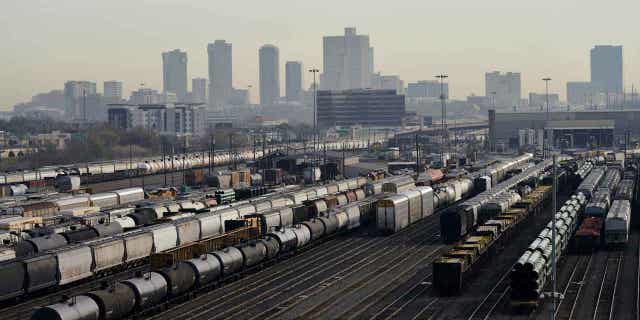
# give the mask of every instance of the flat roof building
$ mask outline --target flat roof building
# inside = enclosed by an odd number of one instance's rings
[[[398,95],[395,90],[385,90],[360,89],[356,90],[334,91],[318,91],[317,103],[318,127],[346,126],[359,125],[371,127],[397,127],[402,126],[402,120],[405,115],[405,99],[404,95]]]

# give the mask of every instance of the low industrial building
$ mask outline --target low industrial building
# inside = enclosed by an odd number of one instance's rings
[[[489,110],[489,137],[494,140],[493,143],[504,144],[514,147],[521,146],[524,140],[528,145],[532,142],[541,146],[546,135],[555,147],[581,148],[590,146],[609,147],[621,146],[625,140],[625,135],[640,136],[640,110],[622,110],[559,112],[552,112],[548,114],[544,112],[499,112],[492,114],[492,110]]]

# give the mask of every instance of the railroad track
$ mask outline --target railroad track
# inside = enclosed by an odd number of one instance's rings
[[[158,319],[171,318],[172,314],[178,317],[183,314],[179,309],[189,303],[198,303],[217,302],[246,293],[247,289],[258,276],[262,278],[268,278],[268,284],[275,282],[306,264],[320,263],[324,260],[325,256],[331,252],[340,250],[349,246],[354,245],[360,247],[365,240],[364,238],[335,238],[330,241],[325,242],[322,246],[315,245],[314,247],[304,251],[307,256],[298,256],[302,258],[287,264],[276,265],[265,269],[262,272],[251,274],[237,281],[226,284],[222,287],[198,296],[190,301],[177,305],[165,312],[150,317],[150,319]],[[286,268],[278,268],[283,266]]]
[[[308,296],[313,295],[322,296],[323,302],[301,313],[282,308],[278,313],[274,314],[266,319],[277,319],[286,318],[285,313],[295,318],[310,319],[326,318],[335,319],[349,319],[358,315],[361,308],[360,304],[373,300],[372,296],[378,292],[386,291],[400,278],[412,271],[418,266],[434,260],[445,245],[429,246],[422,245],[438,242],[439,235],[433,235],[429,240],[417,243],[401,252],[394,252],[398,255],[385,265],[375,267],[363,274],[358,272],[356,276],[358,280],[347,286],[337,284],[333,288],[319,286],[319,290],[310,294],[301,293]],[[296,309],[305,309],[303,306]]]
[[[295,257],[291,264],[283,264],[284,267],[274,266],[272,271],[261,272],[245,282],[243,286],[236,286],[228,290],[224,287],[206,294],[178,307],[174,312],[159,314],[156,318],[189,319],[200,319],[208,316],[223,317],[236,312],[246,312],[257,304],[265,304],[272,301],[274,297],[284,293],[292,293],[292,286],[307,283],[315,278],[330,275],[331,270],[341,266],[355,265],[361,263],[380,251],[372,249],[383,242],[400,244],[407,238],[418,236],[428,228],[430,233],[437,231],[437,218],[430,222],[422,222],[389,237],[369,238],[361,238],[356,241],[350,241],[346,240],[331,247],[319,251],[311,257],[303,255]]]
[[[275,287],[267,292],[275,294],[267,296],[260,296],[253,300],[245,301],[243,306],[238,306],[219,314],[215,314],[206,319],[231,318],[235,319],[250,318],[268,318],[280,313],[283,309],[290,309],[305,300],[314,293],[314,289],[318,290],[338,284],[341,284],[341,280],[355,274],[360,271],[365,272],[367,267],[374,267],[376,262],[382,261],[386,258],[392,259],[397,252],[390,250],[388,246],[379,246],[390,238],[381,237],[369,242],[368,246],[346,260],[336,259],[341,263],[324,265],[328,268],[315,268],[310,272],[306,272],[301,276],[297,276],[289,280],[286,285]],[[403,239],[402,235],[409,239],[419,238],[426,229],[416,228],[411,232],[401,233],[391,237],[395,244],[402,246],[407,239]],[[437,231],[437,225],[425,232],[432,233]],[[233,314],[232,311],[241,311],[243,314]],[[244,305],[250,307],[243,310]],[[196,319],[200,315],[188,319]]]
[[[610,252],[607,258],[603,275],[594,311],[593,319],[595,320],[614,319],[614,308],[615,298],[618,281],[623,258],[623,251],[617,252]]]
[[[475,308],[467,318],[469,320],[482,319],[486,320],[491,318],[491,316],[497,307],[504,298],[510,291],[510,274],[515,264],[514,262],[511,266],[491,289],[487,295],[483,299],[479,305]]]
[[[368,319],[391,319],[397,316],[399,312],[403,310],[416,299],[424,294],[428,289],[432,287],[432,281],[433,276],[431,271],[428,274],[418,281],[415,282],[402,294],[386,305],[374,314]],[[370,308],[380,300],[374,300],[367,304],[364,309]],[[428,308],[438,300],[437,298],[432,300],[427,305]],[[420,310],[416,316],[424,312],[423,310]],[[348,318],[353,319],[354,317]]]
[[[576,309],[577,302],[591,267],[593,255],[581,255],[578,256],[575,264],[572,269],[568,282],[563,291],[563,298],[559,303],[554,314],[556,319],[571,319],[574,317],[574,313]]]
[[[100,288],[102,283],[111,283],[117,281],[126,279],[133,276],[138,271],[148,270],[148,265],[143,265],[116,273],[111,275],[96,279],[70,287],[59,290],[9,306],[0,310],[0,319],[7,320],[16,320],[29,319],[34,308],[52,304],[59,302],[62,296],[68,296],[70,297]]]

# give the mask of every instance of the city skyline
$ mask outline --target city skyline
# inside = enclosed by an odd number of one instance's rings
[[[122,12],[123,2],[90,6],[73,1],[63,4],[36,4],[56,17],[55,23],[26,9],[33,1],[8,4],[7,16],[0,18],[5,27],[1,32],[6,40],[2,45],[6,58],[0,64],[5,71],[0,76],[0,107],[9,108],[37,93],[61,88],[66,80],[89,80],[98,83],[114,79],[123,81],[123,95],[127,96],[143,82],[147,88],[162,89],[159,53],[179,48],[189,54],[188,78],[207,77],[207,60],[206,45],[218,39],[225,39],[234,45],[233,85],[237,88],[253,87],[251,91],[252,101],[257,103],[258,75],[258,47],[270,42],[279,47],[282,61],[294,59],[303,61],[305,66],[322,69],[322,40],[324,36],[341,34],[344,27],[356,27],[359,34],[368,35],[375,50],[377,73],[398,75],[405,83],[430,79],[435,74],[446,71],[450,76],[452,98],[461,99],[472,93],[479,95],[484,92],[484,74],[494,70],[518,72],[522,74],[523,97],[529,92],[542,92],[545,84],[540,79],[547,75],[554,78],[549,87],[565,101],[566,81],[590,81],[589,50],[596,45],[624,45],[624,82],[627,92],[638,76],[634,61],[640,61],[640,47],[631,36],[624,36],[618,32],[640,7],[637,3],[625,4],[620,17],[605,19],[607,23],[588,25],[608,5],[590,1],[580,1],[581,15],[575,27],[583,30],[577,35],[573,29],[557,27],[567,17],[573,17],[575,4],[553,3],[554,10],[541,25],[539,15],[548,10],[546,0],[531,6],[525,16],[519,14],[522,7],[505,1],[495,1],[489,4],[468,3],[462,9],[453,4],[437,4],[435,9],[442,9],[445,14],[422,21],[417,9],[434,6],[413,1],[393,5],[391,9],[370,8],[366,17],[353,17],[359,6],[346,3],[342,12],[334,16],[310,17],[301,13],[317,7],[313,4],[297,4],[288,10],[282,10],[286,4],[271,7],[261,3],[252,4],[256,15],[232,3],[224,15],[215,11],[212,5],[202,2],[186,7],[175,1],[166,1],[148,8],[143,14],[151,16],[179,10],[186,15],[192,15],[191,21],[203,19],[196,31],[186,23],[183,27],[175,22],[146,28],[130,19],[133,12]],[[460,19],[463,15],[465,23],[448,23],[446,32],[428,32],[439,22]],[[76,23],[87,23],[87,29],[75,30],[66,18],[77,17]],[[393,26],[376,23],[381,18],[391,18],[395,15],[403,15],[403,19],[393,18]],[[50,23],[46,29],[19,28],[28,23],[37,24]],[[280,87],[284,88],[284,77],[280,77]],[[284,75],[284,66],[281,62],[279,72]],[[306,76],[304,88],[310,83]],[[269,15],[277,20],[263,18]]]

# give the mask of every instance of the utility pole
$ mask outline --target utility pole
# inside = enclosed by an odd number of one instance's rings
[[[497,93],[496,91],[492,91],[491,94],[491,98],[492,108],[495,112],[496,108],[496,97]],[[495,150],[495,144],[494,146],[495,141],[493,141],[493,137],[489,137],[489,141],[488,145],[489,149],[489,152],[494,152]]]
[[[557,278],[556,247],[555,245],[556,241],[556,232],[557,193],[558,189],[557,182],[557,155],[553,155],[553,183],[552,206],[552,269],[552,297],[553,301],[552,306],[551,320],[555,319],[555,312],[558,306],[556,305],[558,292],[557,291]]]
[[[446,107],[445,100],[446,98],[444,92],[444,80],[448,78],[448,75],[444,74],[440,74],[435,76],[440,82],[440,89],[441,93],[440,96],[442,112],[441,126],[442,134],[441,158],[443,170],[446,166],[446,148],[448,137],[446,125]]]
[[[314,158],[317,152],[317,126],[317,87],[316,76],[319,71],[319,69],[315,68],[313,68],[308,71],[312,73],[313,73],[313,87],[314,91],[313,104],[313,123],[314,145]]]
[[[546,77],[541,80],[545,81],[546,91],[545,95],[546,99],[546,122],[545,127],[550,125],[550,116],[549,93],[549,83],[552,79],[550,77]],[[547,129],[547,138],[543,140],[543,156],[545,159],[548,158],[551,148],[549,145],[549,141],[551,138],[551,132],[549,132],[553,129]]]
[[[187,138],[188,137],[184,136],[183,143],[183,148],[182,165],[182,169],[183,173],[182,176],[183,180],[182,181],[182,185],[185,185],[186,177],[186,168],[187,148]]]
[[[419,174],[420,172],[420,150],[418,142],[418,134],[415,134],[415,140],[416,158],[416,174]]]
[[[83,99],[83,122],[86,126],[87,119],[86,104],[86,91],[83,87],[82,91]]]

